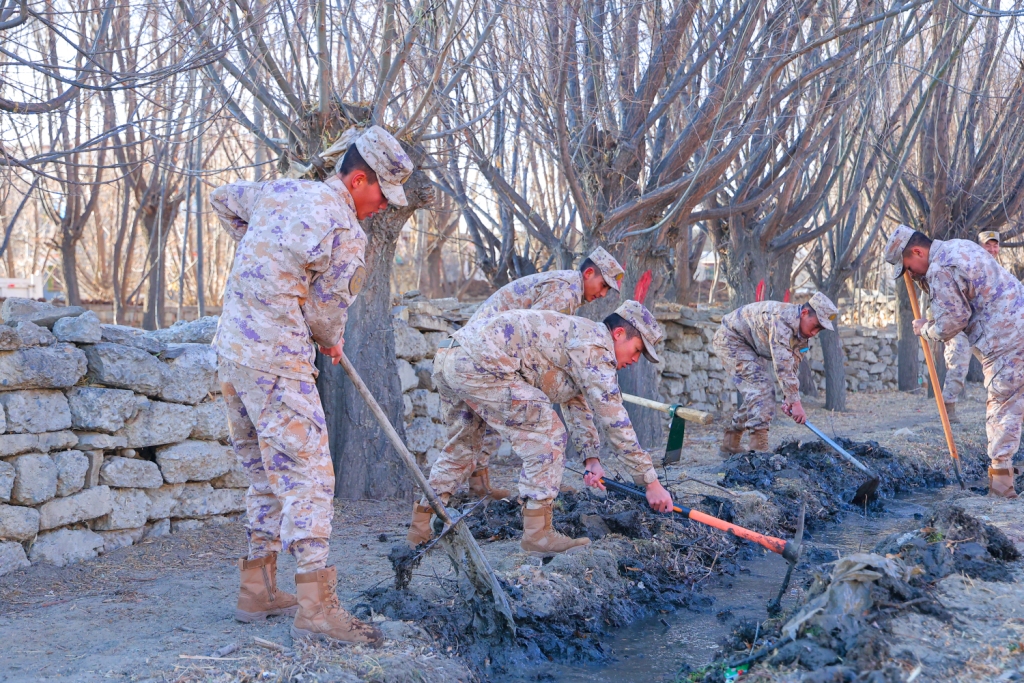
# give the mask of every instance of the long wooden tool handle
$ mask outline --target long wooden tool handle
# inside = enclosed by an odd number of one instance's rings
[[[940,385],[929,343],[925,336],[919,336],[922,345],[933,391],[948,447],[953,463],[955,475],[962,490],[966,489],[960,470],[958,452],[953,437],[950,423],[943,399]],[[915,320],[922,319],[915,287],[909,272],[905,270],[903,274]]]
[[[703,425],[710,424],[713,420],[713,416],[709,413],[689,408],[681,407],[677,407],[675,413],[677,416],[683,419]],[[621,396],[623,401],[671,414],[671,405],[645,398],[623,393]]]
[[[451,520],[441,501],[431,487],[419,467],[414,457],[408,449],[386,415],[345,354],[341,353],[340,362],[355,387],[367,404],[392,444],[403,460],[437,516],[442,519],[445,524],[451,524]]]

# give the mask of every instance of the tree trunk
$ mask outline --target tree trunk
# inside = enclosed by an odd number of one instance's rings
[[[980,383],[984,382],[984,376],[983,367],[980,361],[972,354],[968,371],[966,377],[966,381]]]
[[[67,229],[65,229],[60,246],[62,258],[62,273],[64,280],[67,304],[73,306],[81,305],[80,290],[77,275],[77,240],[72,237]]]
[[[930,342],[931,351],[940,389],[944,387],[945,380],[947,372],[947,367],[945,362],[944,353],[945,344],[938,342]],[[930,380],[928,383],[928,394],[929,398],[934,398],[935,394]]]
[[[363,289],[350,308],[344,337],[346,354],[399,433],[404,438],[403,403],[395,353],[395,342],[392,324],[390,280],[398,238],[404,224],[416,209],[428,206],[433,200],[433,190],[423,171],[416,170],[404,187],[410,206],[392,208],[368,220],[364,225],[368,238],[365,257],[367,276]],[[344,499],[410,498],[412,486],[404,465],[340,365],[332,365],[322,357],[318,357],[317,366],[320,371],[317,383],[324,409],[336,479],[335,496]],[[407,149],[418,167],[423,156]]]
[[[835,411],[846,411],[845,357],[839,333],[839,327],[837,322],[835,331],[824,330],[818,334],[822,347],[826,384],[826,392],[825,409]]]
[[[898,378],[898,390],[903,391],[914,391],[920,386],[918,382],[920,371],[918,353],[920,343],[918,338],[913,331],[913,312],[908,292],[903,282],[897,280],[896,291],[898,301],[897,314],[898,339],[897,346]]]
[[[778,301],[784,301],[786,293],[791,289],[793,262],[795,258],[795,250],[790,250],[781,254],[774,255],[769,266],[769,276],[766,281],[767,292],[766,299]]]
[[[806,358],[802,358],[798,368],[799,390],[802,396],[817,398],[819,394],[818,389],[815,383],[811,367]]]
[[[756,301],[756,294],[758,285],[761,281],[765,281],[765,288],[769,288],[769,255],[757,245],[745,240],[738,244],[734,240],[726,257],[726,261],[723,265],[725,278],[728,285],[730,298],[729,305],[732,310]]]

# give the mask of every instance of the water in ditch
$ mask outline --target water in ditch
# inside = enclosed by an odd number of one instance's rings
[[[632,681],[672,681],[684,665],[697,669],[713,661],[720,650],[718,643],[729,634],[736,624],[744,620],[760,621],[766,619],[766,603],[777,594],[787,566],[782,557],[766,552],[759,559],[749,562],[734,576],[717,576],[708,579],[702,594],[715,598],[713,605],[707,613],[684,610],[652,616],[636,622],[612,635],[605,643],[615,658],[609,663],[573,667],[553,664],[535,668],[503,680],[512,681],[543,680],[596,683],[620,683]],[[926,517],[933,507],[956,491],[952,486],[941,489],[919,489],[886,501],[886,513],[867,517],[850,512],[840,524],[832,525],[805,536],[809,553],[824,558],[871,550],[885,535],[911,528],[914,521]],[[806,572],[795,572],[789,594],[783,601],[783,608],[793,607],[796,599],[792,588],[802,584]]]

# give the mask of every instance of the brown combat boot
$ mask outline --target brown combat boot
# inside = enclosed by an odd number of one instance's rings
[[[947,416],[949,423],[959,423],[960,420],[956,413],[956,403],[944,403]]]
[[[412,519],[407,536],[407,541],[411,547],[415,547],[432,539],[433,535],[432,529],[430,524],[433,514],[433,509],[428,505],[422,505],[418,502],[414,504]]]
[[[720,446],[719,455],[725,459],[732,455],[743,452],[740,443],[743,431],[727,428],[724,432],[723,439]]]
[[[749,440],[749,449],[756,452],[769,452],[768,432],[768,428],[760,428],[752,431]]]
[[[239,559],[240,577],[240,588],[235,615],[237,621],[247,623],[265,620],[269,616],[281,615],[292,616],[298,611],[298,601],[294,595],[278,590],[276,584],[276,561],[277,557],[276,553],[255,560]]]
[[[365,644],[378,648],[383,645],[384,639],[382,632],[373,626],[357,619],[341,607],[336,592],[336,567],[329,567],[315,572],[297,573],[295,577],[299,608],[291,629],[292,639],[311,639],[349,644]]]
[[[587,538],[572,539],[553,530],[552,525],[552,502],[548,500],[543,507],[536,509],[524,508],[523,515],[523,534],[520,545],[521,549],[536,557],[550,557],[560,553],[570,553],[589,545],[591,541]]]
[[[485,467],[475,470],[472,474],[469,480],[469,487],[471,495],[477,498],[488,496],[493,500],[503,500],[509,498],[511,492],[507,489],[491,487],[489,476],[489,469]]]
[[[989,496],[1010,499],[1016,499],[1018,496],[1015,490],[1015,475],[1020,471],[1016,468],[990,468],[988,469],[989,479]]]

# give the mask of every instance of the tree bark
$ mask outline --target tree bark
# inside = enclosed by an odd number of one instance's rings
[[[433,201],[433,191],[425,174],[417,169],[404,186],[410,206],[392,208],[368,220],[364,225],[368,240],[365,254],[366,280],[363,289],[350,308],[344,336],[346,354],[397,430],[404,437],[403,403],[395,353],[395,342],[392,324],[390,280],[398,238],[403,225],[416,209],[428,206]],[[344,499],[410,498],[413,486],[402,462],[342,368],[319,356],[316,365],[320,371],[317,383],[324,409],[336,479],[335,496]],[[407,148],[414,162],[419,166],[418,156]]]
[[[77,273],[77,240],[68,230],[64,230],[60,245],[62,264],[61,264],[64,281],[67,304],[74,306],[81,305],[81,299]]]
[[[817,398],[819,394],[818,389],[815,383],[811,367],[806,358],[802,358],[798,368],[799,390],[802,396]]]
[[[825,409],[835,411],[846,411],[845,358],[839,333],[839,327],[837,322],[835,331],[824,330],[818,334],[822,348],[826,382],[826,392]]]
[[[971,382],[980,383],[984,382],[984,374],[981,362],[972,354],[968,371],[966,377],[966,381]]]
[[[909,295],[905,285],[897,280],[896,289],[898,303],[897,312],[898,339],[897,346],[898,378],[898,390],[903,391],[914,391],[920,386],[918,382],[920,371],[918,353],[920,343],[918,338],[913,331],[913,312]]]
[[[944,387],[947,370],[944,354],[945,344],[932,341],[930,346],[940,389]],[[928,383],[928,398],[934,398],[934,391],[930,380]]]

